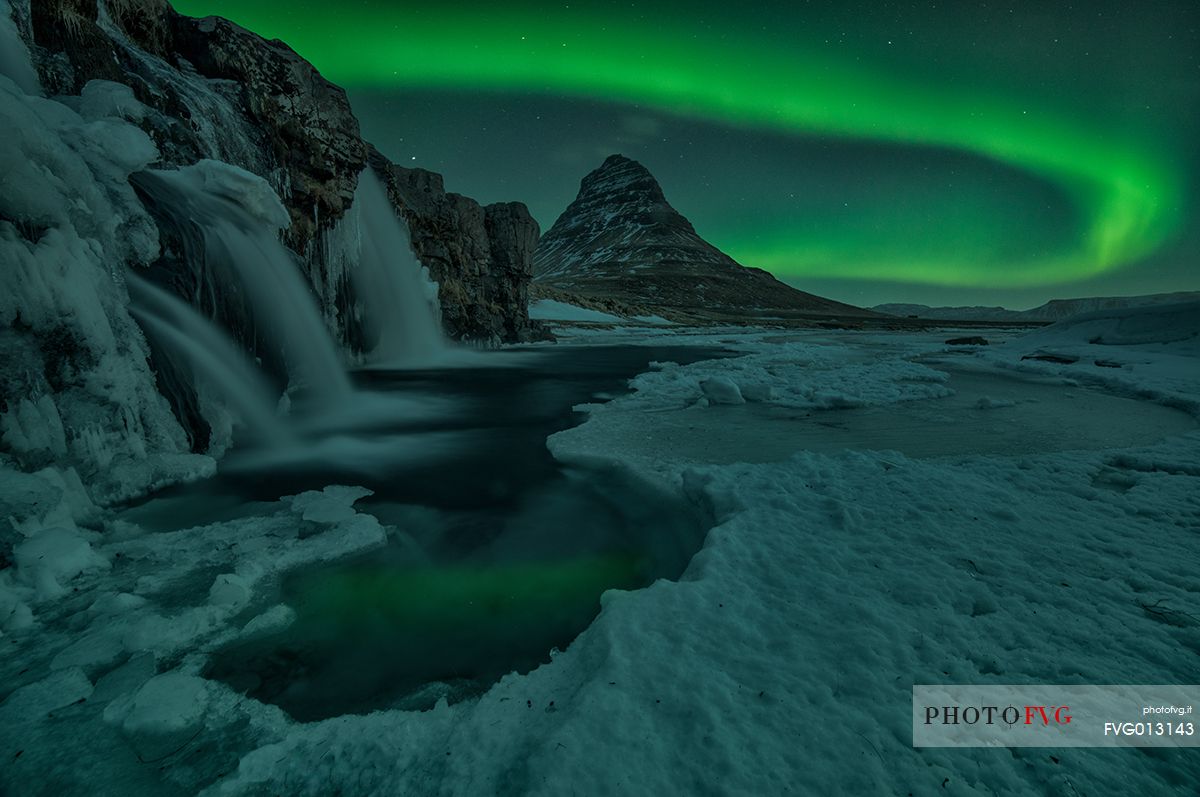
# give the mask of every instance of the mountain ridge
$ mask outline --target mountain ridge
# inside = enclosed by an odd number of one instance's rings
[[[1065,299],[1052,299],[1039,306],[1025,310],[1014,310],[998,306],[933,306],[909,303],[886,303],[873,306],[874,311],[900,317],[913,317],[935,320],[1057,321],[1076,315],[1097,310],[1179,303],[1200,300],[1200,291],[1184,291],[1158,294],[1148,294],[1131,296],[1081,297]]]
[[[764,270],[743,266],[701,237],[689,220],[670,205],[658,181],[641,163],[616,153],[582,179],[578,195],[543,236],[534,254],[534,283],[590,299],[609,299],[652,308],[678,320],[695,320],[722,315],[767,316],[779,313],[818,316],[874,316],[873,312],[810,294],[784,284]]]

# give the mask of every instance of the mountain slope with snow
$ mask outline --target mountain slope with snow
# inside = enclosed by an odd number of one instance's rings
[[[615,154],[583,179],[578,196],[542,238],[534,257],[535,282],[585,297],[612,299],[643,305],[674,315],[702,312],[750,315],[872,315],[866,311],[790,288],[763,270],[744,267],[703,239],[688,220],[670,205],[657,181],[640,163]]]

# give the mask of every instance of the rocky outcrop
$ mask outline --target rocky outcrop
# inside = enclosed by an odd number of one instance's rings
[[[192,19],[178,14],[163,0],[11,0],[13,26],[0,26],[0,71],[13,74],[0,115],[5,140],[0,156],[11,185],[0,198],[0,254],[20,267],[0,271],[0,349],[0,459],[30,470],[52,463],[77,469],[97,500],[113,500],[204,471],[212,461],[187,452],[219,455],[229,432],[212,428],[185,366],[145,341],[131,315],[123,273],[128,267],[168,288],[229,330],[283,386],[287,377],[284,359],[263,334],[244,290],[204,265],[205,237],[183,205],[163,201],[145,170],[188,166],[205,158],[225,162],[262,177],[283,202],[290,220],[281,235],[311,287],[326,327],[352,353],[374,345],[352,277],[361,250],[362,226],[354,204],[370,152],[344,93],[282,42],[265,40],[221,18]],[[376,170],[390,175],[397,212],[410,222],[415,250],[441,284],[442,316],[452,337],[490,343],[525,340],[538,333],[527,317],[527,295],[538,228],[522,205],[481,206],[467,198],[445,193],[438,175],[394,168],[375,152]]]
[[[533,258],[539,239],[540,228],[525,205],[519,202],[502,202],[485,206],[485,225],[490,242],[491,266],[485,279],[485,294],[491,306],[499,309],[499,315],[494,319],[503,325],[508,336],[519,340],[550,339],[550,334],[542,326],[528,319],[529,289],[533,274]],[[526,308],[523,315],[512,313],[508,308]]]
[[[608,299],[644,307],[673,320],[700,321],[729,315],[740,317],[786,313],[806,315],[869,316],[873,313],[792,289],[763,270],[744,267],[699,236],[690,222],[668,203],[658,182],[640,163],[615,154],[583,179],[578,196],[542,238],[534,257],[535,280],[540,284],[586,299]]]
[[[136,99],[151,111],[133,120],[149,134],[161,153],[160,166],[182,166],[207,158],[231,163],[265,178],[284,202],[293,222],[283,233],[284,244],[298,254],[327,321],[345,345],[357,350],[365,339],[357,321],[362,317],[344,258],[330,250],[326,236],[347,213],[370,152],[344,92],[281,41],[268,41],[222,18],[193,19],[176,13],[165,0],[49,0],[15,4],[20,28],[29,43],[42,84],[49,94],[78,94],[91,79],[110,80],[130,86]],[[398,210],[411,226],[414,251],[442,286],[443,319],[452,338],[491,342],[525,340],[540,333],[528,321],[526,301],[537,227],[522,206],[483,208],[468,198],[444,192],[439,175],[396,169],[376,152],[371,156],[380,174],[408,175],[393,179],[393,198],[406,197]],[[181,296],[215,295],[210,286],[178,284],[190,278],[173,262],[160,263]],[[214,313],[228,320],[244,316],[244,307],[225,307]],[[249,329],[235,329],[246,345],[256,346]]]
[[[499,203],[484,207],[471,198],[445,191],[441,175],[423,169],[401,167],[390,163],[377,152],[372,153],[371,164],[383,178],[390,197],[409,226],[414,252],[438,284],[444,329],[451,338],[490,341],[525,341],[548,336],[541,326],[527,319],[528,292],[533,273],[532,257],[538,241],[539,227],[523,203]]]
[[[95,0],[54,0],[32,4],[31,27],[35,60],[43,85],[50,94],[79,94],[90,79],[105,79],[130,85],[137,100],[155,111],[144,124],[161,152],[163,166],[186,165],[206,157],[232,163],[269,179],[293,215],[285,243],[302,253],[313,239],[321,219],[337,220],[351,201],[359,174],[366,161],[366,148],[344,91],[324,79],[319,72],[282,42],[265,40],[227,20],[215,17],[196,19],[177,14],[164,0],[122,0],[100,4]]]

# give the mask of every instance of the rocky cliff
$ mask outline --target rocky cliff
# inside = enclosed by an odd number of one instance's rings
[[[90,172],[56,177],[121,195],[113,216],[142,244],[134,251],[111,229],[92,235],[116,281],[112,314],[122,300],[121,267],[136,268],[222,324],[275,376],[283,380],[282,355],[265,340],[244,294],[209,269],[196,269],[197,250],[205,241],[188,216],[160,203],[138,169],[184,167],[207,158],[232,164],[264,179],[285,205],[290,222],[280,232],[316,297],[322,321],[349,352],[363,352],[372,342],[352,276],[359,254],[361,228],[354,204],[360,176],[369,161],[387,183],[398,215],[409,223],[414,252],[439,284],[445,331],[456,340],[490,343],[521,341],[546,334],[528,319],[528,291],[538,227],[522,204],[481,207],[474,200],[444,192],[440,175],[395,167],[363,140],[346,94],[282,42],[268,41],[224,19],[183,17],[163,0],[20,0],[0,3],[11,50],[28,49],[28,55],[5,52],[0,71],[13,71],[28,97],[49,96],[54,102],[35,100],[33,116],[51,107],[75,115],[69,126],[52,119],[50,137],[67,130],[56,145],[110,150]],[[208,451],[211,432],[197,410],[198,397],[171,363],[154,356],[157,384],[183,426],[191,450]],[[59,330],[22,330],[31,358],[40,358],[46,335],[57,335],[52,373],[89,374],[97,358],[78,342],[91,332],[71,332],[69,323]],[[31,222],[29,205],[16,203],[9,219],[35,249],[42,234],[61,221],[88,236],[90,218]],[[0,414],[19,405],[7,398],[57,393],[50,379],[5,381]],[[131,142],[132,128],[139,128],[149,142]],[[127,192],[130,181],[149,216]],[[13,115],[14,130],[32,123]],[[97,200],[85,196],[78,201],[93,207]],[[125,147],[146,157],[125,157]],[[28,463],[48,460],[42,453]]]
[[[699,236],[690,222],[670,205],[656,179],[639,162],[614,154],[582,180],[579,194],[541,239],[533,259],[536,283],[590,300],[607,299],[648,308],[673,320],[696,321],[728,315],[741,318],[782,313],[816,315],[873,315],[867,311],[792,289],[763,270],[744,267]]]
[[[345,94],[281,42],[269,42],[223,19],[187,19],[161,0],[0,0],[0,263],[0,467],[29,472],[51,467],[85,483],[92,498],[107,504],[208,470],[230,439],[227,420],[147,341],[131,315],[126,274],[146,275],[234,333],[269,375],[284,377],[280,354],[261,335],[242,289],[212,273],[193,250],[207,241],[184,206],[163,206],[149,170],[184,167],[209,158],[244,169],[247,190],[273,191],[282,201],[280,234],[317,302],[321,323],[352,353],[371,345],[352,274],[362,243],[360,176],[370,160],[389,184],[397,214],[408,220],[416,253],[442,283],[442,317],[451,336],[487,342],[523,340],[540,332],[528,322],[526,298],[538,228],[520,204],[486,207],[444,191],[437,175],[392,167],[363,140]]]
[[[355,326],[359,314],[345,259],[326,239],[352,205],[359,174],[367,163],[370,146],[364,142],[344,91],[323,78],[318,71],[281,41],[267,41],[229,21],[214,17],[194,19],[176,13],[165,0],[51,0],[14,4],[19,26],[29,43],[42,85],[49,95],[79,94],[91,79],[124,83],[150,112],[132,120],[148,133],[162,156],[157,166],[180,166],[208,158],[231,163],[267,179],[288,208],[292,223],[283,233],[284,243],[298,254],[331,329],[352,349],[362,346],[362,333]],[[531,272],[530,255],[539,230],[522,206],[484,208],[482,218],[468,207],[473,201],[442,192],[438,175],[393,178],[393,184],[416,189],[391,191],[400,213],[412,226],[414,251],[444,288],[442,315],[451,338],[489,342],[526,340],[544,334],[528,320],[525,298]],[[377,153],[371,159],[380,174],[405,175]],[[225,307],[220,314],[229,320],[244,316],[244,307]],[[441,201],[420,194],[436,183]],[[193,286],[180,286],[180,294],[196,293]]]
[[[449,337],[457,339],[508,341],[545,337],[545,332],[528,320],[527,312],[515,312],[515,308],[527,308],[529,285],[533,275],[532,257],[539,238],[539,226],[522,203],[500,203],[484,206],[468,197],[445,191],[441,175],[422,169],[400,167],[388,162],[379,152],[372,150],[370,164],[382,177],[392,201],[408,224],[414,252],[439,286],[443,324]]]

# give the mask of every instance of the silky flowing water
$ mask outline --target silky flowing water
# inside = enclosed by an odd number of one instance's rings
[[[545,438],[584,419],[572,407],[625,392],[627,380],[656,360],[688,362],[722,355],[720,350],[689,347],[558,347],[489,354],[491,366],[417,371],[367,371],[357,374],[355,395],[368,396],[371,410],[348,429],[315,433],[311,441],[262,461],[253,451],[233,455],[214,479],[168,490],[125,512],[125,518],[144,527],[166,530],[251,515],[278,497],[333,484],[363,485],[375,492],[355,505],[395,530],[388,546],[353,559],[289,574],[270,599],[293,607],[297,618],[286,631],[215,652],[206,673],[259,700],[278,704],[297,719],[308,720],[393,706],[427,709],[440,697],[455,700],[476,694],[506,673],[529,671],[569,644],[596,616],[604,590],[641,588],[659,578],[678,578],[702,543],[711,520],[694,501],[651,485],[619,467],[560,463],[546,449]],[[437,414],[414,418],[408,410],[415,401],[439,408]]]

